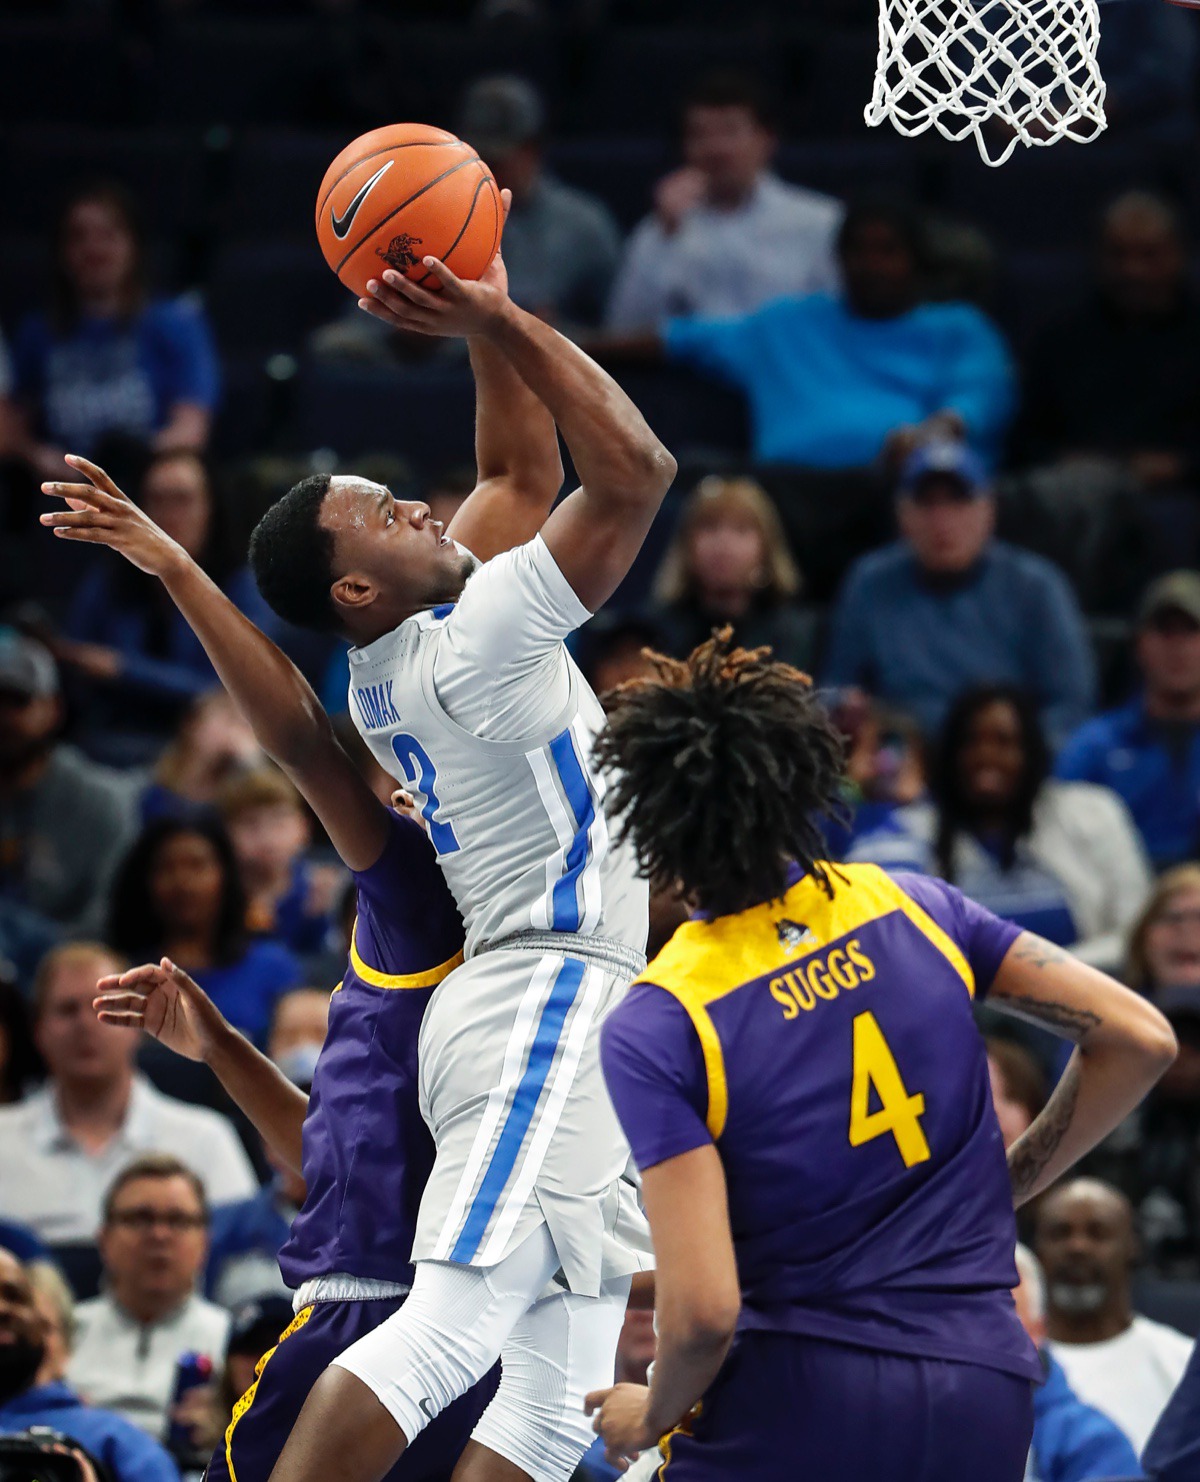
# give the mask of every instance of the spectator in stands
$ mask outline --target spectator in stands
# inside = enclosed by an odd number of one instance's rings
[[[210,333],[200,310],[179,301],[150,298],[147,294],[144,239],[133,203],[121,187],[99,183],[76,194],[66,206],[57,228],[54,300],[49,312],[32,312],[19,326],[14,343],[14,393],[3,425],[10,429],[11,445],[6,451],[22,457],[41,478],[63,478],[65,451],[93,456],[115,435],[160,448],[199,448],[205,445],[218,390],[218,368]]]
[[[609,307],[608,324],[615,331],[658,330],[669,318],[747,314],[782,296],[836,290],[838,280],[834,246],[843,206],[832,198],[782,181],[769,168],[778,144],[770,107],[761,88],[751,78],[724,72],[700,80],[685,99],[682,120],[683,166],[659,181],[654,194],[654,212],[640,223],[631,237]]]
[[[1045,1077],[1035,1058],[1019,1044],[1010,1039],[988,1036],[986,1046],[991,1092],[1004,1147],[1008,1148],[1024,1133],[1044,1108],[1048,1095]]]
[[[246,926],[251,935],[280,942],[299,957],[310,957],[324,950],[346,875],[335,867],[315,863],[306,855],[312,843],[310,816],[298,791],[282,772],[269,765],[235,777],[222,789],[219,801],[220,816],[233,846],[247,903]]]
[[[835,691],[830,697],[830,715],[845,741],[844,816],[822,821],[831,859],[843,859],[857,839],[888,825],[897,808],[924,796],[926,788],[925,745],[918,726],[909,716],[872,700],[858,688]]]
[[[711,475],[700,482],[686,501],[655,583],[656,610],[654,615],[663,630],[666,652],[681,658],[710,636],[714,626],[732,625],[738,642],[746,647],[771,646],[777,659],[805,669],[811,666],[815,645],[815,618],[794,605],[802,580],[774,504],[762,488],[750,478]]]
[[[41,1377],[46,1348],[46,1334],[28,1269],[9,1252],[0,1248],[0,1424],[0,1433],[11,1434],[33,1426],[44,1426],[73,1438],[106,1467],[112,1482],[178,1482],[178,1468],[159,1444],[118,1414],[86,1405],[59,1377]]]
[[[1091,964],[1110,970],[1123,960],[1126,934],[1151,886],[1150,873],[1135,830],[1121,801],[1106,788],[1049,779],[1046,744],[1033,706],[1025,692],[1009,685],[987,685],[963,692],[948,715],[931,772],[929,798],[896,810],[886,828],[858,839],[850,857],[939,876],[1000,915],[1072,951]]]
[[[14,982],[0,978],[0,1105],[10,1105],[21,1101],[42,1077],[44,1069],[34,1041],[31,1019],[26,999]]]
[[[820,293],[774,300],[750,315],[668,320],[658,335],[612,338],[605,351],[612,359],[664,357],[718,377],[742,392],[749,406],[754,457],[760,461],[829,470],[865,468],[880,458],[901,459],[923,438],[964,436],[990,462],[997,460],[1014,401],[1014,371],[1000,333],[977,308],[965,304],[921,302],[924,232],[911,211],[897,206],[868,204],[850,209],[839,232],[838,251],[845,288],[842,296]]]
[[[182,1105],[152,1088],[134,1070],[138,1033],[98,1023],[92,1007],[99,977],[120,972],[125,964],[105,946],[76,942],[56,949],[44,960],[34,989],[35,1036],[49,1075],[47,1086],[13,1107],[0,1107],[0,1216],[27,1224],[51,1246],[85,1246],[95,1238],[104,1193],[115,1174],[134,1156],[155,1148],[172,1152],[198,1171],[212,1203],[225,1203],[250,1195],[257,1186],[246,1155],[227,1120],[210,1110]]]
[[[323,1046],[328,1027],[330,993],[324,990],[313,988],[299,988],[282,995],[276,1004],[267,1041],[266,1052],[285,1075],[303,1090],[308,1090],[314,1077],[317,1059]]]
[[[41,1384],[65,1380],[77,1328],[75,1298],[60,1269],[49,1258],[26,1262],[26,1269],[33,1291],[34,1303],[42,1323],[44,1346],[44,1356],[38,1371],[37,1382]]]
[[[1063,748],[1055,767],[1060,778],[1102,783],[1121,795],[1134,819],[1153,864],[1159,869],[1195,856],[1200,849],[1200,572],[1176,571],[1156,580],[1147,591],[1140,610],[1134,649],[1143,680],[1141,693],[1127,704],[1084,723]]]
[[[1048,1192],[1037,1207],[1035,1250],[1046,1272],[1048,1347],[1078,1397],[1117,1423],[1139,1454],[1187,1364],[1193,1343],[1175,1329],[1133,1313],[1130,1277],[1136,1251],[1132,1206],[1114,1187],[1091,1178],[1076,1178]]]
[[[1130,1441],[1111,1419],[1076,1396],[1063,1370],[1046,1348],[1046,1298],[1044,1273],[1034,1254],[1019,1243],[1015,1253],[1019,1282],[1013,1293],[1019,1319],[1041,1354],[1046,1371],[1045,1383],[1034,1390],[1034,1428],[1027,1476],[1041,1482],[1112,1482],[1116,1479],[1131,1479],[1139,1475],[1137,1459]]]
[[[69,1368],[70,1381],[92,1402],[106,1405],[160,1441],[167,1435],[177,1364],[184,1352],[208,1355],[216,1369],[224,1354],[229,1328],[229,1313],[197,1294],[196,1288],[206,1257],[209,1214],[203,1183],[188,1165],[171,1155],[151,1153],[131,1162],[114,1180],[106,1196],[99,1238],[105,1276],[104,1294],[77,1307],[78,1337]]]
[[[459,132],[490,166],[500,187],[512,190],[512,205],[504,230],[503,251],[511,296],[517,304],[560,326],[597,324],[601,318],[620,253],[620,231],[608,208],[595,198],[558,180],[544,163],[545,114],[541,100],[530,82],[515,76],[491,76],[474,81],[463,100]]]
[[[1122,1183],[1136,1202],[1146,1258],[1161,1272],[1195,1274],[1200,1266],[1200,865],[1184,864],[1167,871],[1157,883],[1130,935],[1126,979],[1130,985],[1151,998],[1171,1020],[1179,1045],[1177,1058],[1138,1111],[1137,1136]]]
[[[263,1355],[278,1344],[281,1335],[295,1320],[289,1299],[268,1297],[241,1304],[233,1313],[218,1397],[219,1432],[224,1433],[232,1416],[233,1409],[239,1398],[248,1392],[256,1377],[258,1367]]]
[[[91,728],[129,737],[136,761],[157,753],[187,705],[218,682],[202,646],[163,591],[162,585],[128,562],[105,559],[91,567],[77,591],[56,649],[60,661],[90,682],[93,700],[87,718]],[[221,527],[221,502],[216,498],[206,466],[194,451],[176,450],[157,453],[141,476],[137,499],[153,520],[197,562],[260,628],[277,633],[278,624],[261,599],[247,566],[230,561]]]
[[[1139,483],[1152,491],[1194,487],[1200,473],[1200,305],[1189,284],[1187,246],[1178,212],[1165,200],[1141,191],[1120,196],[1105,212],[1099,241],[1095,289],[1085,304],[1047,327],[1030,350],[1025,381],[1023,428],[1027,458],[1100,457],[1116,461]]]
[[[77,929],[92,923],[103,909],[104,891],[136,825],[136,802],[128,781],[94,763],[59,738],[65,716],[57,669],[49,652],[39,643],[10,629],[0,629],[0,919],[11,909],[32,912],[55,928]]]
[[[109,935],[116,949],[133,961],[155,961],[166,955],[194,976],[234,1026],[261,1043],[277,996],[298,984],[302,976],[297,959],[278,942],[246,937],[246,900],[230,841],[219,825],[201,818],[190,821],[162,819],[148,826],[123,862],[113,890]]]
[[[859,687],[914,715],[929,736],[936,734],[953,699],[971,684],[1004,680],[1020,685],[1034,695],[1047,736],[1056,745],[1090,710],[1094,692],[1094,662],[1079,608],[1064,576],[1045,559],[994,539],[995,499],[980,461],[960,444],[945,442],[918,448],[900,473],[896,506],[901,540],[859,559],[848,572],[836,602],[822,680],[828,684]]]
[[[579,661],[591,687],[602,699],[611,690],[631,679],[646,677],[654,672],[645,650],[660,652],[666,647],[666,638],[661,627],[652,614],[642,611],[629,613],[602,612],[592,619],[581,632]]]
[[[225,690],[213,688],[192,703],[167,746],[161,754],[140,801],[142,823],[148,823],[160,817],[186,818],[215,812],[220,790],[237,774],[263,765],[264,756],[249,725]]]
[[[617,1383],[644,1385],[648,1383],[648,1369],[655,1357],[656,1341],[653,1309],[631,1303],[627,1309],[616,1351],[615,1379]],[[606,1460],[603,1440],[598,1439],[584,1456],[572,1482],[612,1482],[623,1474]],[[652,1453],[645,1453],[629,1474],[641,1479],[656,1475],[662,1459],[656,1448]],[[654,1461],[653,1471],[648,1469],[651,1455]]]

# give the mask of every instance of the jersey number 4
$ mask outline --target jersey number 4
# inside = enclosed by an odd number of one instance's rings
[[[410,734],[399,734],[393,738],[392,748],[409,784],[424,794],[426,801],[420,812],[429,829],[430,838],[439,856],[459,851],[460,846],[451,824],[437,817],[441,804],[436,792],[437,778],[434,763],[420,742]]]
[[[858,1147],[880,1136],[891,1134],[907,1168],[930,1159],[931,1151],[919,1121],[925,1110],[925,1097],[921,1094],[910,1095],[902,1079],[892,1052],[874,1015],[864,1011],[853,1019],[853,1064],[849,1132],[850,1146]],[[870,1110],[872,1089],[878,1102],[878,1110]]]

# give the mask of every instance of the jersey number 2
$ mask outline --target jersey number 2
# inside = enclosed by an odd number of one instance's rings
[[[930,1159],[931,1152],[919,1120],[925,1110],[925,1097],[921,1094],[910,1095],[902,1079],[892,1052],[874,1015],[864,1011],[853,1019],[853,1065],[849,1133],[850,1146],[857,1147],[888,1133],[892,1135],[907,1168]],[[880,1109],[870,1111],[871,1089],[876,1093]]]
[[[427,752],[418,740],[410,734],[399,734],[393,738],[392,748],[409,784],[416,787],[425,795],[426,801],[420,812],[428,826],[431,840],[439,856],[459,851],[460,846],[451,824],[436,817],[441,805],[436,793],[437,778],[435,767]]]

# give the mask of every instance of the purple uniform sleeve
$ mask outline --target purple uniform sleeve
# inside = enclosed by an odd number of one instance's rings
[[[639,1169],[643,1170],[713,1141],[706,1125],[708,1085],[700,1044],[686,1011],[674,997],[653,984],[636,984],[602,1026],[601,1056],[607,1089]]]
[[[390,814],[390,832],[383,853],[373,866],[354,874],[361,908],[365,904],[370,911],[372,936],[387,962],[387,971],[398,974],[424,973],[443,964],[463,950],[464,927],[456,905],[438,865],[433,847],[421,825],[399,815]]]
[[[986,997],[1000,964],[1023,929],[995,915],[964,895],[955,887],[935,878],[913,874],[899,873],[893,877],[896,884],[918,904],[951,938],[961,949],[971,968],[976,982],[976,1002]]]

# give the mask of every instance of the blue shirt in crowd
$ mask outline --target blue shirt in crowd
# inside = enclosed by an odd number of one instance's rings
[[[1057,761],[1055,772],[1063,779],[1088,781],[1104,785],[1116,792],[1127,805],[1156,871],[1195,857],[1200,845],[1200,726],[1187,723],[1178,726],[1156,722],[1147,715],[1141,699],[1088,720],[1067,740]]]
[[[14,395],[31,409],[42,436],[72,451],[91,456],[104,435],[119,433],[147,440],[167,424],[173,407],[183,402],[213,410],[219,396],[219,373],[216,352],[206,320],[196,307],[176,299],[151,302],[129,319],[83,317],[66,334],[56,329],[45,312],[30,314],[20,325],[14,344]]]
[[[1146,1444],[1142,1460],[1146,1476],[1154,1482],[1194,1482],[1200,1475],[1200,1342],[1194,1347],[1186,1370]]]
[[[1064,1371],[1047,1352],[1042,1353],[1047,1372],[1045,1383],[1034,1391],[1034,1425],[1029,1473],[1032,1482],[1096,1482],[1100,1479],[1128,1479],[1140,1476],[1137,1457],[1127,1437],[1111,1419],[1078,1398],[1070,1386]]]
[[[750,407],[755,458],[828,469],[864,466],[875,460],[891,431],[948,409],[961,414],[972,446],[994,463],[1014,407],[1014,370],[1002,337],[981,312],[966,303],[925,304],[890,320],[857,317],[842,299],[824,293],[776,300],[747,316],[669,320],[662,331],[667,356],[723,378],[742,390]]]
[[[275,1003],[280,995],[302,984],[301,965],[293,954],[276,941],[253,938],[236,961],[195,971],[193,976],[233,1026],[260,1045],[265,1041]]]
[[[159,1443],[124,1418],[112,1412],[85,1405],[65,1383],[53,1382],[26,1391],[0,1406],[0,1432],[12,1434],[34,1426],[49,1427],[74,1439],[107,1468],[116,1482],[179,1482],[179,1473],[174,1461]]]
[[[1027,687],[1036,697],[1048,738],[1055,745],[1090,712],[1094,693],[1094,660],[1078,605],[1064,576],[1043,557],[993,540],[975,566],[959,580],[944,582],[926,577],[908,545],[899,541],[857,560],[848,574],[834,610],[823,682],[832,685],[856,685],[914,715],[928,734],[936,734],[951,702],[966,686],[987,682],[1011,682]]]
[[[213,1211],[209,1256],[204,1282],[205,1296],[226,1306],[268,1295],[285,1294],[288,1290],[279,1271],[278,1253],[288,1238],[296,1211],[285,1205],[274,1182],[265,1186],[252,1198],[219,1207]]]

